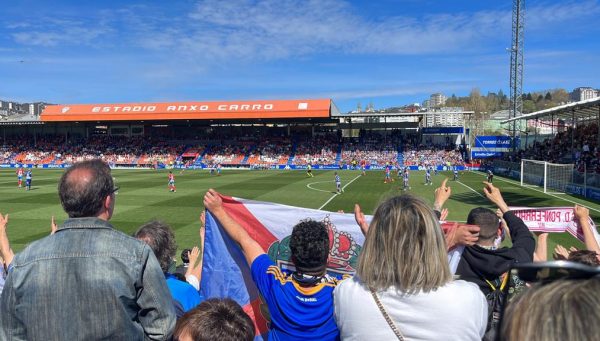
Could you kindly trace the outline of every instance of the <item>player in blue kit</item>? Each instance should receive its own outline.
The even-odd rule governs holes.
[[[337,193],[342,193],[343,191],[341,184],[341,180],[340,177],[336,171],[335,174],[335,180]]]
[[[26,189],[28,192],[31,188],[32,178],[32,171],[28,169],[25,175],[26,183]]]
[[[431,169],[429,168],[427,168],[425,174],[425,185],[432,185],[431,174]]]
[[[410,189],[409,178],[409,171],[407,166],[404,170],[403,175],[403,190],[405,190]]]

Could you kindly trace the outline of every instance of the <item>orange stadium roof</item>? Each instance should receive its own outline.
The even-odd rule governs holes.
[[[166,120],[197,120],[214,119],[218,120],[239,119],[323,118],[330,118],[331,110],[338,111],[330,99],[312,99],[310,100],[272,100],[209,102],[180,102],[156,103],[97,104],[48,105],[41,114],[41,121],[46,122],[106,121]]]

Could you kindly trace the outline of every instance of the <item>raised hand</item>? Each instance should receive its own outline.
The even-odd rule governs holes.
[[[499,189],[492,184],[487,182],[483,182],[484,186],[485,186],[483,190],[484,193],[486,197],[500,209],[502,213],[509,211],[508,207],[502,196],[502,195]]]
[[[574,214],[576,219],[580,222],[584,221],[588,221],[589,217],[589,209],[585,207],[579,205],[575,205],[574,210]]]
[[[201,223],[201,227],[204,227],[206,224],[206,216],[205,211],[201,211],[203,212],[201,213],[199,219]]]
[[[355,220],[361,229],[361,230],[366,237],[369,228],[369,224],[366,221],[365,216],[360,207],[359,204],[355,204],[354,211]]]
[[[7,214],[3,216],[4,215],[0,214],[0,227],[1,229],[5,229],[7,224],[8,224],[9,215]]]
[[[200,252],[198,247],[196,246],[195,245],[189,253],[188,251],[188,255],[190,267],[191,267],[195,266],[197,261],[199,257]]]
[[[448,180],[449,179],[445,178],[442,183],[440,187],[437,188],[434,192],[434,209],[440,211],[441,211],[442,208],[445,202],[450,198],[451,194],[451,189],[450,187],[446,185]]]
[[[51,235],[52,235],[57,231],[58,227],[56,223],[55,222],[55,218],[53,215],[51,218]]]
[[[554,259],[559,260],[564,260],[568,259],[569,255],[569,251],[561,245],[559,244],[557,244],[554,250],[554,256],[553,254]]]
[[[205,195],[204,198],[204,205],[209,211],[213,212],[217,210],[222,209],[222,200],[219,193],[213,189],[209,189]]]

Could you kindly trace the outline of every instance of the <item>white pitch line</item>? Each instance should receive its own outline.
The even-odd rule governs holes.
[[[311,187],[311,185],[321,183],[327,183],[334,182],[334,180],[329,180],[327,181],[323,181],[313,182],[306,185],[307,188],[314,190],[328,193],[332,193],[332,191],[329,191],[315,188]]]
[[[475,190],[471,187],[463,183],[459,180],[460,181],[455,181],[466,187],[470,190],[477,194],[481,197],[485,199],[485,196]]]
[[[558,196],[550,193],[545,193],[541,190],[532,187],[528,187],[528,188],[536,191],[556,198],[565,201],[582,206],[594,211],[599,212],[600,212],[600,210],[587,206],[578,202],[574,201],[564,198]],[[497,179],[504,182],[513,184],[518,185],[520,186],[520,182],[519,184],[518,182],[497,177]],[[477,174],[479,174],[476,172],[471,170],[470,172]],[[479,175],[485,176],[485,174],[481,174]]]
[[[322,206],[317,209],[320,210],[324,207],[340,193],[336,193],[331,196]],[[353,182],[360,177],[362,176],[360,175],[358,175],[350,181],[345,185],[342,188],[342,193],[345,189],[345,188]]]

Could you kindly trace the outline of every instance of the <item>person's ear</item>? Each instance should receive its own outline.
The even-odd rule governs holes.
[[[112,195],[108,195],[107,197],[106,195],[103,205],[105,210],[109,210],[113,201],[113,199]]]

